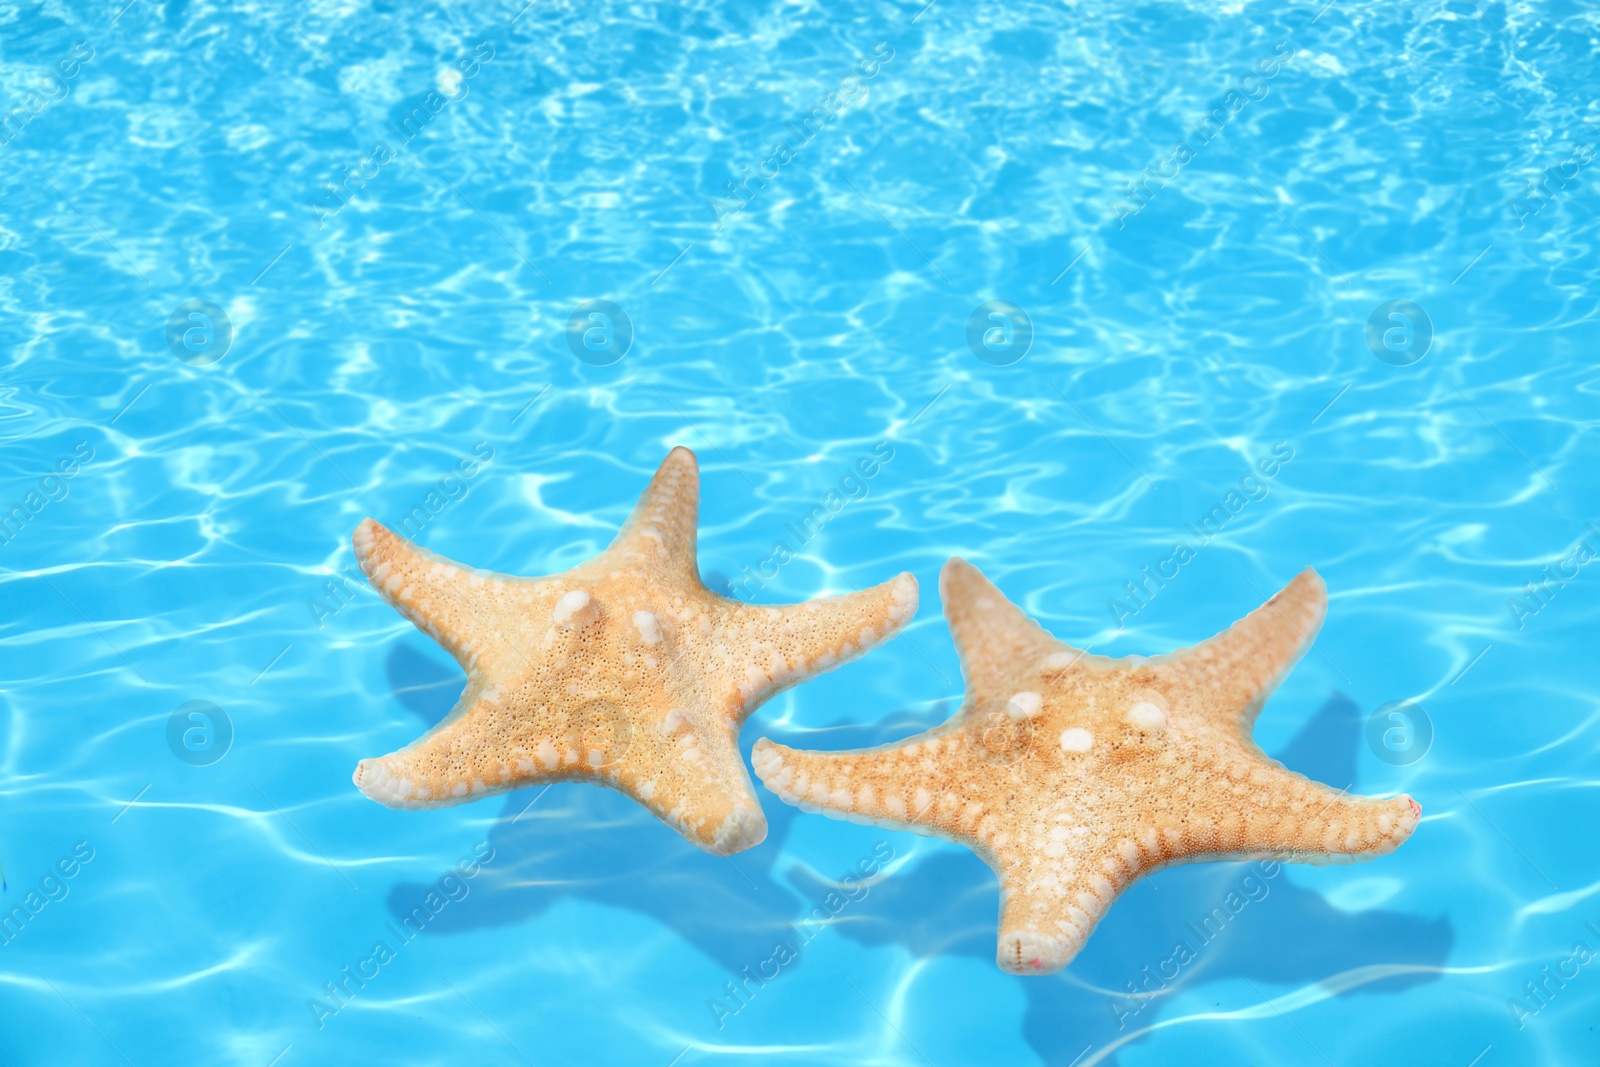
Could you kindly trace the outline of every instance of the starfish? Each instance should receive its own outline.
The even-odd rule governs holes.
[[[697,564],[698,467],[693,453],[679,446],[667,456],[616,539],[601,555],[563,574],[531,579],[467,568],[421,549],[368,517],[354,530],[353,547],[361,568],[383,598],[455,657],[468,674],[466,688],[452,711],[423,737],[391,755],[359,761],[353,781],[369,797],[392,808],[419,809],[462,803],[532,785],[577,779],[607,786],[629,795],[705,851],[726,856],[762,842],[767,825],[737,745],[743,721],[772,695],[858,657],[898,632],[917,609],[917,583],[909,573],[855,594],[782,606],[754,606],[719,596],[702,585]]]
[[[753,767],[766,786],[801,809],[945,838],[970,848],[998,874],[1001,897],[997,964],[1009,973],[1035,975],[1058,972],[1074,958],[1118,894],[1143,875],[1176,863],[1247,858],[1344,862],[1390,853],[1412,833],[1422,810],[1409,796],[1386,799],[1352,797],[1291,772],[1265,755],[1250,737],[1254,720],[1268,696],[1309,646],[1326,610],[1326,587],[1311,568],[1233,627],[1201,644],[1165,656],[1113,659],[1076,650],[1042,630],[967,561],[952,558],[941,573],[940,593],[969,687],[963,706],[948,722],[914,737],[872,749],[831,753],[793,750],[761,738],[752,750]]]

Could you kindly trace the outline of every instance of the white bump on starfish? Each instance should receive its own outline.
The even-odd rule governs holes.
[[[552,620],[556,625],[566,628],[578,628],[586,625],[599,616],[598,608],[590,594],[582,590],[572,590],[565,593],[557,600],[552,613]]]
[[[1118,660],[1078,652],[1043,631],[965,561],[951,560],[940,577],[944,606],[968,682],[967,701],[952,720],[920,735],[875,749],[833,753],[796,751],[761,738],[751,754],[756,773],[780,798],[805,810],[948,838],[969,847],[998,873],[1001,903],[996,963],[1011,973],[1035,975],[1055,972],[1070,963],[1116,896],[1141,875],[1177,863],[1258,856],[1313,862],[1348,862],[1386,854],[1410,837],[1422,811],[1410,797],[1358,798],[1310,781],[1267,758],[1250,738],[1250,726],[1268,695],[1307,648],[1321,621],[1327,597],[1320,579],[1309,569],[1258,610],[1207,642],[1167,656]],[[990,729],[993,702],[1005,701],[1014,729]],[[1026,693],[1040,696],[1039,712],[1018,721],[1011,709],[1026,710]]]
[[[663,633],[658,620],[655,615],[647,611],[641,610],[633,614],[632,620],[641,640],[647,645],[658,645],[663,639]]]
[[[908,573],[862,592],[795,605],[756,607],[720,597],[701,583],[696,552],[698,473],[693,453],[678,447],[668,455],[615,540],[603,554],[560,577],[517,578],[461,566],[418,547],[368,518],[352,534],[357,560],[376,590],[406,618],[450,652],[467,672],[467,686],[454,710],[416,742],[386,756],[360,761],[353,778],[363,793],[392,808],[423,809],[465,802],[536,784],[580,779],[615,788],[633,797],[703,850],[728,855],[762,841],[767,826],[738,750],[737,733],[751,712],[775,693],[850,660],[898,633],[915,611],[917,586]]]
[[[1167,722],[1166,712],[1156,704],[1145,701],[1134,703],[1129,711],[1128,719],[1131,723],[1142,730],[1157,732],[1165,729]]]
[[[1094,739],[1090,731],[1081,727],[1072,727],[1062,731],[1060,738],[1060,744],[1063,750],[1074,753],[1081,753],[1088,752],[1093,747]]]
[[[1028,719],[1037,716],[1042,709],[1042,699],[1038,693],[1030,691],[1024,691],[1014,694],[1009,700],[1007,706],[1007,713],[1014,720]]]

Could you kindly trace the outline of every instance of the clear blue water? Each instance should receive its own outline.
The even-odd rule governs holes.
[[[1600,951],[1596,581],[1596,289],[1596,15],[1578,4],[932,4],[406,4],[118,2],[0,5],[0,352],[1,505],[24,508],[0,548],[0,844],[6,909],[40,905],[0,949],[0,1064],[709,1063],[740,1055],[793,1064],[1596,1063],[1600,965],[1573,962],[1575,944]],[[987,868],[956,845],[799,814],[764,791],[769,840],[729,860],[705,856],[618,794],[573,784],[427,813],[390,812],[353,789],[354,763],[403,745],[450,707],[462,679],[442,652],[365,589],[338,587],[362,516],[393,523],[443,488],[419,542],[474,565],[530,575],[564,569],[604,546],[671,445],[691,446],[703,461],[701,567],[713,586],[739,576],[880,441],[894,457],[755,598],[790,602],[915,572],[924,603],[902,639],[763,708],[742,737],[837,749],[901,738],[953,713],[962,687],[934,582],[947,556],[966,555],[1060,637],[1112,654],[1161,652],[1221,630],[1308,564],[1327,578],[1331,609],[1319,642],[1260,716],[1257,739],[1295,769],[1366,794],[1411,792],[1426,818],[1403,849],[1361,867],[1284,867],[1158,996],[1128,998],[1194,922],[1253,876],[1241,863],[1174,869],[1129,890],[1067,972],[1025,980],[994,967],[995,883]],[[711,1005],[875,848],[893,850],[884,875],[734,1014]],[[336,1012],[324,989],[440,886],[453,898]],[[1123,589],[1221,504],[1227,523],[1135,612]],[[465,486],[441,481],[480,445],[494,457]],[[568,320],[585,300],[612,301],[632,325],[594,319]],[[1266,483],[1243,480],[1281,441],[1293,457]],[[1024,309],[1021,319],[967,321],[995,299]],[[1367,320],[1391,300],[1417,304],[1422,318]]]

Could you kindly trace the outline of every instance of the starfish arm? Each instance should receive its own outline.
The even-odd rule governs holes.
[[[987,843],[996,833],[1000,823],[981,801],[970,795],[968,764],[974,757],[966,734],[953,722],[896,743],[872,749],[832,752],[797,750],[760,738],[752,750],[752,765],[765,786],[791,805],[835,818],[883,826],[957,841],[987,856]]]
[[[467,668],[486,645],[496,640],[496,625],[484,616],[495,594],[510,586],[510,581],[502,576],[463,566],[419,547],[368,517],[353,531],[352,542],[358,564],[380,596],[420,630],[433,638]]]
[[[671,711],[658,724],[636,725],[629,749],[621,761],[617,786],[701,849],[717,856],[732,855],[763,842],[768,826],[739,751],[736,732],[725,720],[711,721],[701,712]]]
[[[1068,966],[1119,894],[1141,875],[1174,864],[1260,857],[1311,863],[1350,862],[1387,854],[1406,840],[1417,826],[1422,809],[1408,796],[1385,799],[1350,796],[1305,778],[1258,754],[1240,752],[1201,771],[1173,773],[1180,783],[1210,779],[1211,787],[1198,794],[1210,802],[1174,805],[1155,799],[1152,807],[1134,806],[1132,819],[1114,819],[1095,809],[1058,808],[1050,819],[1007,810],[985,858],[996,871],[1001,885],[1000,935],[996,958],[1000,968],[1015,974],[1049,974]]]
[[[385,756],[360,760],[352,777],[357,788],[369,798],[388,807],[406,810],[421,810],[460,804],[530,783],[521,775],[533,772],[532,752],[525,746],[510,748],[495,743],[483,728],[502,714],[499,689],[472,676],[454,708],[436,725],[407,746]]]
[[[1081,873],[1095,870],[1090,852],[1067,841],[1049,841],[1054,857],[1039,849],[1005,848],[990,862],[999,879],[1000,901],[996,963],[1005,972],[1021,975],[1046,975],[1062,970],[1075,958],[1125,882],[1100,875]]]
[[[605,697],[573,702],[526,726],[515,723],[499,687],[473,678],[455,708],[444,720],[410,745],[383,757],[361,760],[354,774],[355,785],[368,797],[391,808],[414,810],[451,806],[526,787],[564,781],[586,781],[615,788],[630,796],[702,849],[725,856],[761,843],[767,825],[738,751],[736,737],[729,725],[685,712],[657,713],[625,710]]]
[[[730,603],[720,623],[721,636],[747,652],[748,662],[736,665],[734,709],[741,720],[772,695],[856,659],[897,634],[914,615],[918,601],[918,586],[912,574],[902,573],[892,580],[859,592],[779,607]]]
[[[940,574],[940,592],[947,621],[962,661],[970,698],[980,702],[1006,696],[1017,688],[1017,679],[1034,674],[1050,656],[1066,653],[1069,658],[1073,650],[1050,635],[1004,596],[975,566],[956,556],[946,563]]]
[[[1241,855],[1266,855],[1315,864],[1356,862],[1388,854],[1410,837],[1420,821],[1421,807],[1408,795],[1386,798],[1353,796],[1304,777],[1262,756],[1252,762],[1247,787],[1230,811],[1208,819],[1191,816],[1185,860]]]
[[[1201,643],[1159,658],[1158,671],[1183,689],[1231,715],[1237,714],[1245,730],[1253,723],[1263,704],[1312,644],[1327,610],[1326,586],[1314,569],[1307,568],[1271,599],[1226,630]]]
[[[666,575],[700,584],[697,557],[699,478],[696,456],[689,449],[679,446],[670,452],[643,493],[626,523],[603,555],[586,567],[591,568],[601,564]]]

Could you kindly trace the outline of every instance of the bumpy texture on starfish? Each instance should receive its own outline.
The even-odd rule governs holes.
[[[916,611],[918,586],[909,573],[863,592],[790,606],[751,606],[719,596],[702,585],[697,564],[698,469],[693,453],[680,447],[669,453],[614,543],[600,556],[562,575],[539,578],[512,577],[464,567],[425,551],[368,518],[354,531],[353,544],[360,566],[381,596],[458,659],[469,683],[451,714],[419,740],[392,755],[360,761],[353,779],[364,794],[390,807],[414,809],[461,803],[522,787],[564,780],[588,780],[628,794],[705,851],[726,856],[762,842],[767,824],[740,755],[736,735],[747,716],[773,694],[857,657],[898,632]]]
[[[1420,807],[1410,798],[1353,798],[1291,772],[1265,755],[1251,739],[1252,724],[1267,697],[1309,646],[1326,610],[1322,580],[1308,568],[1265,605],[1210,641],[1162,657],[1114,659],[1083,653],[1053,638],[1012,604],[974,566],[955,558],[943,570],[940,587],[947,619],[963,661],[968,690],[963,708],[947,723],[914,737],[875,749],[834,753],[795,751],[762,738],[752,752],[755,771],[782,799],[805,810],[947,838],[971,849],[996,871],[1002,891],[997,962],[1008,973],[1051,974],[1070,963],[1119,892],[1143,874],[1177,863],[1265,856],[1313,862],[1346,862],[1388,853],[1405,840],[1419,823]]]

